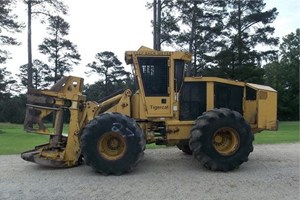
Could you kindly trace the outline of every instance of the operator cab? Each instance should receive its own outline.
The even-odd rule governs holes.
[[[127,51],[125,54],[125,59],[127,64],[133,64],[134,70],[134,76],[137,81],[138,89],[132,99],[132,110],[132,117],[137,119],[162,118],[173,118],[174,116],[178,116],[178,93],[182,85],[184,77],[184,65],[191,60],[191,54],[183,52],[165,52],[157,51],[146,47],[142,47],[137,51]]]

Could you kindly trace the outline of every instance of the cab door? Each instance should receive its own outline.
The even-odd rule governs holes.
[[[169,57],[148,57],[138,57],[139,69],[141,75],[142,83],[140,86],[144,94],[144,105],[145,113],[147,117],[171,117],[173,113],[171,106],[172,99],[170,93],[171,89],[170,84],[171,83],[170,78],[170,64]]]

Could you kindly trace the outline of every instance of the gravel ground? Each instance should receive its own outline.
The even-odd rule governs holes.
[[[83,166],[67,169],[55,169],[42,167],[33,163],[26,162],[21,159],[19,155],[5,156],[0,156],[0,200],[22,199],[41,199],[45,200],[50,199],[108,199],[128,200],[151,199],[182,199],[186,200],[199,199],[212,200],[223,199],[233,200],[248,199],[257,199],[272,200],[283,199],[287,200],[300,199],[299,172],[299,151],[300,143],[294,144],[266,145],[256,145],[255,150],[250,156],[250,160],[242,165],[239,169],[228,173],[208,171],[190,156],[184,154],[175,148],[169,148],[150,150],[146,150],[144,159],[142,161],[132,173],[119,176],[105,176],[96,173],[87,166]]]

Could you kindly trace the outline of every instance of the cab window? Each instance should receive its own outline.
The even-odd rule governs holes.
[[[168,57],[139,57],[138,60],[140,68],[144,90],[146,96],[168,96],[169,78],[169,76]]]

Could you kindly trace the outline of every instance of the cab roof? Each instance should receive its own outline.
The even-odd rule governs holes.
[[[133,62],[133,56],[150,56],[148,57],[155,56],[159,57],[162,56],[170,56],[174,59],[178,59],[183,60],[186,62],[190,62],[191,60],[192,55],[191,54],[187,52],[177,51],[159,51],[143,46],[142,46],[136,51],[126,51],[125,54],[125,60],[126,64],[132,64]]]

